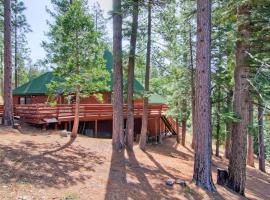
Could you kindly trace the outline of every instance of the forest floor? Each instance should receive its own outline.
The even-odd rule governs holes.
[[[69,146],[59,151],[56,150],[68,142],[69,138],[60,136],[59,132],[53,131],[44,131],[34,128],[22,128],[21,132],[11,129],[0,127],[0,200],[77,200],[106,199],[125,200],[130,199],[141,200],[154,199],[152,200],[173,199],[225,199],[230,200],[243,198],[223,187],[216,185],[217,189],[217,193],[209,193],[197,187],[191,182],[193,169],[193,152],[189,147],[185,148],[175,143],[175,138],[167,138],[162,145],[149,145],[146,152],[141,151],[136,145],[133,152],[113,152],[111,146],[111,140],[101,139],[97,139],[80,136]],[[249,199],[270,199],[270,166],[267,162],[267,169],[268,173],[262,173],[256,169],[248,167],[247,174],[247,182],[246,197]],[[216,171],[217,167],[226,168],[227,160],[213,156],[213,179],[216,184]],[[168,186],[165,183],[168,178],[179,179],[186,181],[188,187],[181,187],[180,185]]]

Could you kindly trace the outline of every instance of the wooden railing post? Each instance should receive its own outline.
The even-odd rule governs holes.
[[[97,125],[99,124],[97,124],[98,122],[99,121],[95,120],[95,130],[94,135],[95,133],[95,138],[97,138],[97,133],[98,129]]]
[[[158,142],[158,118],[155,118],[155,125],[156,139],[156,145]]]
[[[61,106],[57,105],[57,109],[56,118],[58,122],[59,117],[60,107]]]

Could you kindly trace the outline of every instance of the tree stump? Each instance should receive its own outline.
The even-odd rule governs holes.
[[[14,123],[14,124],[13,128],[16,129],[20,130],[21,129],[21,125],[17,123]]]
[[[228,174],[227,170],[221,169],[222,168],[217,168],[217,184],[220,185],[225,185],[228,179]]]

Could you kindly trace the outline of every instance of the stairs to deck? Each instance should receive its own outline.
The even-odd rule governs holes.
[[[167,118],[167,117],[163,115],[161,118],[165,125],[168,129],[173,135],[177,135],[177,133],[175,129],[171,123]]]

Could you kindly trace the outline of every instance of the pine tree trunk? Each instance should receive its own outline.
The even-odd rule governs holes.
[[[258,108],[258,136],[259,152],[259,170],[262,170],[260,171],[265,172],[265,154],[264,137],[263,129],[264,127],[263,117],[264,113],[264,109],[262,105],[259,105]]]
[[[148,5],[148,36],[147,47],[146,64],[145,83],[145,93],[147,94],[149,91],[149,86],[150,72],[151,54],[151,37],[152,21],[151,23],[152,17],[151,18],[152,10],[152,2],[153,1],[149,0]],[[142,124],[140,142],[140,148],[145,151],[146,145],[147,130],[148,124],[148,97],[146,97],[144,98],[143,109]]]
[[[196,136],[195,152],[194,165],[194,171],[193,178],[198,186],[202,187],[210,191],[215,191],[215,187],[212,180],[211,167],[211,104],[210,100],[211,74],[210,66],[211,66],[211,9],[211,5],[209,0],[197,0],[197,56],[195,82],[195,116],[193,125]]]
[[[81,89],[79,85],[76,86],[75,97],[75,104],[74,121],[72,131],[71,138],[76,138],[78,133],[79,124],[80,118],[80,93]],[[77,74],[80,74],[80,60],[78,54],[79,56],[79,46],[78,44],[79,34],[80,33],[76,32],[75,40],[76,46],[76,56],[75,54],[76,60],[76,70]],[[69,3],[72,4],[72,2]]]
[[[127,102],[128,106],[127,127],[127,146],[130,150],[131,149],[133,148],[134,134],[134,110],[133,93],[134,73],[135,62],[136,52],[137,29],[138,27],[138,17],[139,7],[138,0],[133,0],[133,18],[131,35],[130,44],[130,49],[128,67],[128,81]]]
[[[72,138],[76,138],[78,133],[79,123],[79,119],[80,111],[79,113],[80,105],[80,87],[77,87],[75,97],[76,101],[75,99],[75,107],[74,120],[72,132],[71,136]]]
[[[4,95],[4,67],[3,63],[4,61],[4,57],[3,52],[1,52],[0,57],[0,63],[1,67],[0,71],[1,69],[0,73],[1,77],[0,78],[0,88],[1,92],[0,94],[2,98]]]
[[[3,74],[2,76],[0,79],[0,84],[1,94],[0,94],[3,98],[4,94],[4,82],[2,77],[3,77]]]
[[[216,132],[217,130],[216,145],[216,149],[215,156],[219,157],[220,156],[219,152],[220,142],[220,117],[218,117],[219,119],[217,121]]]
[[[187,108],[187,102],[188,101],[184,100],[181,102],[182,106],[182,112],[183,114],[181,123],[182,125],[182,145],[185,146],[186,142],[186,131],[187,115],[187,111],[188,113]]]
[[[229,188],[242,195],[244,195],[245,190],[246,178],[246,166],[247,144],[247,139],[249,120],[249,103],[250,99],[248,78],[249,76],[250,67],[248,62],[249,58],[247,53],[250,47],[249,42],[250,36],[249,23],[245,20],[249,19],[250,11],[250,7],[247,2],[241,5],[238,9],[238,22],[239,20],[238,35],[242,38],[237,40],[236,47],[236,65],[234,75],[235,83],[234,94],[233,107],[234,111],[241,121],[237,122],[234,122],[232,126],[232,133],[231,138],[232,144],[228,170],[229,176],[227,184]]]
[[[248,150],[247,161],[247,165],[252,166],[250,167],[255,167],[254,160],[254,147],[253,149],[254,143],[254,139],[252,135],[251,136],[249,132],[248,137]]]
[[[15,43],[14,46],[14,59],[15,75],[15,88],[17,88],[19,84],[19,77],[18,77],[19,75],[18,70],[19,72],[18,67],[18,47],[17,42],[18,44],[17,33],[17,25],[18,27],[17,20],[17,0],[15,0],[14,5],[15,3],[15,18],[14,33],[15,31],[14,36]]]
[[[247,153],[248,151],[247,158],[247,165],[252,166],[250,167],[255,167],[254,162],[254,142],[253,133],[250,131],[248,134],[248,149]],[[251,127],[253,124],[253,103],[254,102],[250,101],[249,110],[249,123]]]
[[[231,136],[232,124],[231,122],[227,122],[226,125],[226,133],[225,150],[225,158],[229,159],[231,150]],[[227,95],[227,98],[226,105],[227,103],[228,111],[232,110],[231,109],[231,105],[233,93],[233,91],[229,91]]]
[[[10,0],[4,0],[4,107],[3,120],[3,124],[7,126],[13,126],[14,122],[13,117],[13,108],[12,87],[12,56],[11,35],[11,4]]]
[[[182,146],[185,146],[186,142],[186,126],[187,122],[186,124],[187,120],[185,119],[183,119],[182,122]]]
[[[225,158],[229,159],[230,158],[231,148],[231,133],[232,127],[231,123],[226,123],[226,133],[227,131],[226,135],[225,148]]]
[[[217,108],[216,115],[217,119],[216,128],[216,151],[215,155],[218,157],[220,156],[219,154],[220,138],[220,115],[221,109],[220,111],[221,107],[220,109],[221,106],[220,103],[221,95],[220,86],[218,89],[218,97]]]
[[[121,0],[113,0],[113,100],[113,131],[112,142],[114,149],[121,150],[124,146],[124,134],[123,129],[124,129],[123,106],[123,82],[122,59],[122,17]]]
[[[176,131],[177,135],[176,140],[179,145],[181,140],[180,138],[179,127],[179,119],[180,118],[176,117]]]
[[[189,38],[189,43],[190,57],[191,73],[191,91],[192,95],[191,93],[192,101],[192,124],[194,124],[195,108],[195,92],[194,75],[195,71],[193,61],[193,56],[192,39],[192,31],[190,27]],[[195,147],[196,137],[193,126],[192,129],[192,142],[191,146],[193,150]]]

